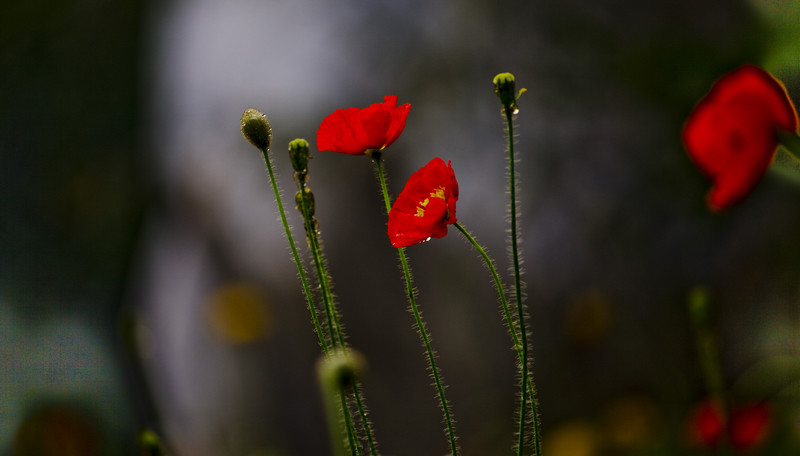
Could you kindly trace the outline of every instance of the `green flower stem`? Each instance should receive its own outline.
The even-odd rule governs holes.
[[[295,262],[302,285],[304,294],[306,298],[309,311],[321,346],[325,355],[329,356],[329,348],[317,315],[316,307],[314,306],[313,299],[305,272],[296,247],[285,213],[282,203],[278,185],[274,175],[273,168],[269,154],[269,149],[266,147],[261,149],[268,172],[271,184],[287,239]]]
[[[516,198],[516,179],[513,122],[513,117],[516,111],[515,107],[511,105],[506,105],[503,110],[505,117],[507,129],[509,160],[509,190],[510,212],[510,225],[511,231],[510,236],[514,275],[514,288],[520,331],[521,342],[524,360],[528,361],[528,349],[521,279],[520,257],[518,245],[518,237]],[[525,418],[526,414],[526,395],[528,372],[528,362],[522,364],[522,385],[520,414],[518,455],[521,456],[523,452]],[[540,426],[535,396],[530,405],[534,430],[534,448],[536,456],[541,454],[539,430]],[[533,389],[530,394],[536,395]]]
[[[343,351],[347,351],[344,334],[335,307],[333,295],[328,272],[317,230],[316,224],[305,203],[305,198],[300,198],[301,210],[304,220],[308,240],[322,293],[323,301],[329,321],[332,343],[334,348],[340,345]],[[359,384],[356,380],[353,385],[353,393],[370,450],[371,454],[375,456],[379,455],[369,419],[361,395]],[[306,187],[305,182],[301,181],[299,187],[301,194],[305,194]],[[346,408],[346,404],[344,400],[342,406]]]
[[[303,267],[286,217],[284,208],[281,199],[268,148],[262,148],[262,152],[267,168],[277,205],[294,261],[297,267],[304,293],[306,297],[308,306],[320,344],[326,357],[330,355],[328,344],[325,338],[324,333],[319,321],[307,278]],[[349,441],[352,441],[352,430],[354,426],[348,408],[344,407],[342,411],[347,429]],[[344,390],[339,392],[343,402],[346,405]],[[355,446],[351,444],[351,452],[355,451]]]
[[[341,423],[340,414],[347,410],[345,397],[342,391],[335,386],[321,379],[320,384],[325,408],[326,420],[328,427],[330,444],[333,456],[347,456],[347,451],[344,444],[341,432]],[[355,446],[353,442],[352,428],[348,424],[346,428],[348,441],[350,449],[350,456],[355,456]]]
[[[456,222],[454,225],[472,246],[480,255],[483,259],[492,276],[495,284],[512,341],[518,357],[518,360],[521,371],[525,371],[524,367],[528,362],[527,355],[517,333],[517,329],[511,313],[503,284],[493,262],[485,250],[477,241],[460,223]],[[535,404],[536,400],[535,393],[535,388],[532,376],[523,374],[522,384],[527,388],[527,396],[531,404]]]
[[[709,395],[719,401],[724,413],[726,413],[727,404],[717,337],[710,323],[711,306],[711,299],[707,288],[697,286],[690,291],[687,302],[687,308],[695,338],[695,346],[706,390]]]
[[[361,456],[362,454],[361,446],[357,443],[355,427],[351,416],[344,389],[340,389],[338,393],[341,404],[340,403],[341,410],[345,418],[345,424],[347,433],[347,437],[351,456]]]
[[[435,354],[432,348],[426,324],[423,320],[416,303],[413,283],[410,270],[404,248],[397,248],[398,253],[405,279],[407,295],[411,311],[415,319],[418,332],[427,353],[428,363],[433,377],[439,400],[443,413],[452,456],[456,456],[459,454],[451,411],[446,398],[444,386],[435,358]],[[377,151],[372,154],[373,160],[379,180],[384,200],[387,216],[391,209],[391,203],[385,177],[385,173],[380,155]]]

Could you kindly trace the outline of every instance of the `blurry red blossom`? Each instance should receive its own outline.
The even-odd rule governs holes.
[[[411,105],[407,103],[397,107],[397,96],[385,96],[384,102],[373,104],[367,108],[356,108],[338,109],[324,119],[317,131],[317,146],[319,150],[337,152],[355,155],[362,155],[370,151],[378,151],[392,144],[400,135],[404,129]]]
[[[726,419],[722,406],[717,400],[709,399],[697,405],[690,413],[688,421],[689,438],[692,443],[701,447],[716,448],[726,431],[731,444],[737,452],[745,452],[755,448],[764,443],[772,430],[773,418],[774,413],[771,406],[765,402],[756,402],[737,407],[730,413],[730,420]]]
[[[687,120],[683,132],[683,141],[690,156],[695,163],[714,183],[708,197],[708,205],[712,210],[719,211],[737,203],[747,196],[757,184],[771,163],[777,148],[779,131],[796,132],[798,124],[796,111],[782,83],[764,70],[752,65],[745,65],[721,77],[712,87],[709,93],[697,104]]]
[[[711,448],[716,447],[723,433],[725,426],[725,418],[721,404],[718,401],[709,399],[702,402],[696,406],[691,412],[688,421],[688,426],[689,438],[692,443],[697,445]]]
[[[763,402],[757,402],[734,410],[731,416],[730,429],[730,437],[732,445],[738,450],[743,451],[749,450],[756,447],[765,441],[772,427],[772,411],[768,404]]]
[[[442,158],[435,158],[426,165],[414,173],[408,180],[404,188],[393,204],[388,217],[388,235],[393,246],[399,248],[427,241],[431,238],[441,238],[447,234],[447,224],[456,223],[456,203],[458,199],[458,184],[449,161],[446,165]]]

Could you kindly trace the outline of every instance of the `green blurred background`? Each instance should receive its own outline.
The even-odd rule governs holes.
[[[792,178],[771,172],[745,203],[722,215],[709,214],[702,201],[708,185],[681,148],[679,131],[685,116],[718,76],[746,62],[758,63],[783,80],[793,100],[800,100],[800,4],[792,1],[477,1],[251,1],[13,0],[0,5],[0,446],[7,455],[137,454],[135,434],[143,425],[157,428],[177,455],[313,455],[329,453],[314,371],[318,350],[258,153],[238,133],[239,116],[250,105],[268,113],[274,129],[273,155],[287,196],[294,192],[285,145],[297,136],[311,140],[322,118],[337,108],[368,105],[391,93],[413,106],[404,135],[384,155],[395,195],[409,175],[435,155],[451,161],[461,186],[458,217],[490,249],[501,268],[506,268],[503,124],[490,81],[497,72],[513,71],[524,94],[518,121],[523,237],[534,363],[548,455],[690,454],[683,427],[689,409],[706,395],[685,303],[692,286],[707,285],[713,304],[711,323],[720,343],[723,381],[733,401],[768,400],[784,414],[760,453],[786,455],[798,450],[796,399],[800,377],[800,236],[800,188]],[[310,176],[326,250],[351,342],[370,362],[364,387],[379,441],[386,455],[442,455],[447,449],[392,248],[386,240],[380,201],[368,159],[315,152]],[[507,454],[512,439],[515,387],[514,359],[487,274],[467,244],[454,235],[408,250],[454,410],[465,455]],[[559,439],[586,444],[565,450]]]

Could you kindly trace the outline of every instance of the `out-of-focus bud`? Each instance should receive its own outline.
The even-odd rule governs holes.
[[[241,131],[243,135],[251,144],[260,149],[268,149],[271,143],[272,136],[270,123],[265,114],[253,108],[249,108],[242,114],[241,125]]]
[[[361,354],[351,349],[347,351],[339,350],[332,351],[330,356],[321,358],[317,367],[319,377],[322,384],[325,385],[333,391],[337,391],[352,386],[358,377],[362,375],[366,367],[366,362]]]
[[[168,456],[166,449],[158,435],[150,429],[143,429],[138,432],[137,439],[141,456]]]

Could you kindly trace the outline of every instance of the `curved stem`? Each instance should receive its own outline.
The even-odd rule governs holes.
[[[305,198],[300,198],[301,212],[303,216],[308,240],[322,293],[323,301],[329,321],[333,348],[340,344],[342,349],[346,354],[347,348],[343,330],[340,323],[333,296],[331,283],[318,234],[316,223],[305,204]],[[367,412],[362,400],[359,384],[356,380],[353,385],[353,393],[370,450],[371,454],[375,456],[379,455],[370,423],[368,419]],[[300,194],[305,194],[306,185],[304,181],[299,181]],[[354,426],[351,419],[346,421],[349,426]],[[345,406],[346,402],[342,401]]]
[[[440,403],[443,413],[452,456],[456,456],[459,454],[451,411],[445,395],[445,391],[439,370],[436,364],[435,355],[430,340],[426,324],[423,320],[416,303],[413,282],[404,248],[397,248],[398,253],[405,279],[407,296],[410,305],[410,309],[415,319],[418,332],[426,351],[429,368],[432,374]],[[387,213],[391,211],[391,204],[382,163],[379,153],[372,156],[379,179]]]
[[[521,280],[520,255],[518,245],[518,239],[516,197],[516,179],[513,122],[514,109],[510,106],[505,106],[504,111],[507,129],[509,160],[509,189],[510,211],[510,225],[511,231],[510,236],[514,276],[514,288],[520,332],[520,336],[524,361],[522,367],[522,385],[519,430],[518,455],[522,456],[524,444],[524,433],[526,410],[526,390],[528,386],[528,348]],[[535,390],[531,389],[531,393],[534,397],[530,404],[533,424],[534,448],[536,456],[541,455],[539,431],[539,422]]]
[[[306,275],[301,261],[284,211],[278,186],[275,177],[268,148],[262,148],[262,153],[267,169],[281,219],[292,254],[302,284],[303,290],[316,332],[321,346],[327,358],[329,354],[329,348],[319,321]]]
[[[461,233],[464,237],[480,255],[484,261],[491,274],[497,290],[512,342],[517,353],[520,370],[526,362],[526,355],[520,342],[515,323],[512,316],[506,295],[505,288],[503,285],[494,263],[485,250],[477,241],[460,223],[456,222],[454,225]],[[527,379],[523,384],[527,389],[528,398],[532,404],[535,402],[535,389],[530,374]]]

